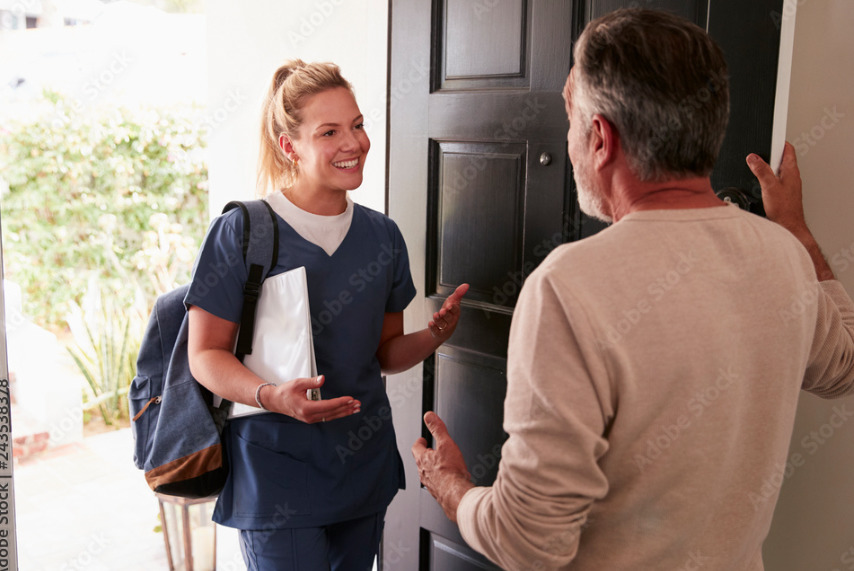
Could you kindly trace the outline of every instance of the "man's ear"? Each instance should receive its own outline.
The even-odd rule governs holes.
[[[593,114],[590,132],[590,143],[593,154],[593,166],[598,169],[607,166],[616,158],[620,143],[619,138],[619,134],[613,124],[603,116],[599,114]]]

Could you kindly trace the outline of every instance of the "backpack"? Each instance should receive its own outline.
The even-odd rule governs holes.
[[[136,375],[131,384],[128,395],[134,441],[134,462],[137,468],[144,470],[147,483],[154,492],[186,498],[205,498],[217,495],[224,485],[228,472],[228,467],[220,437],[226,421],[231,402],[224,399],[217,407],[213,407],[213,394],[194,379],[190,372],[187,349],[188,333],[188,313],[183,301],[189,288],[188,284],[159,296],[154,305],[138,354]],[[249,272],[244,289],[244,299],[237,344],[235,352],[239,359],[250,353],[256,306],[263,280],[278,260],[278,230],[275,213],[265,200],[254,200],[243,202],[228,202],[222,213],[241,207],[244,216],[243,257]]]

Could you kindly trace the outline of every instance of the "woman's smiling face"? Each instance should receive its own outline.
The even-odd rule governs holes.
[[[351,91],[342,86],[321,92],[310,97],[300,111],[302,120],[296,140],[283,135],[279,144],[285,153],[292,157],[297,156],[298,174],[296,186],[306,189],[340,191],[353,190],[361,185],[365,160],[370,147],[370,142],[364,128],[362,115]]]

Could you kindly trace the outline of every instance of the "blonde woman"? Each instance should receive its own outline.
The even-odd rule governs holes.
[[[186,299],[190,314],[189,353],[193,375],[210,390],[232,401],[261,407],[273,413],[230,419],[223,436],[231,466],[228,480],[216,504],[214,521],[240,530],[241,549],[249,570],[319,569],[350,570],[370,569],[379,545],[386,508],[403,483],[403,468],[397,449],[389,402],[380,375],[407,370],[427,357],[454,332],[459,316],[459,302],[469,286],[460,286],[423,330],[404,335],[402,312],[415,295],[405,243],[395,223],[386,216],[354,203],[347,194],[360,186],[370,143],[351,87],[336,65],[292,60],[276,70],[263,111],[258,187],[274,189],[266,198],[279,218],[279,261],[270,276],[303,266],[306,270],[318,377],[298,379],[276,386],[250,372],[233,354],[241,307],[246,268],[227,260],[241,259],[242,218],[238,210],[220,216],[212,224],[197,261],[197,268],[226,267],[230,269],[212,289],[194,278]],[[307,400],[306,389],[322,386],[323,401]]]

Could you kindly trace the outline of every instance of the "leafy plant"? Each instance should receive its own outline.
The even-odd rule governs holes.
[[[189,278],[193,259],[207,224],[207,167],[205,162],[206,130],[200,109],[189,107],[160,109],[105,107],[95,114],[80,112],[73,99],[48,91],[39,105],[38,117],[26,122],[4,122],[0,130],[0,182],[6,279],[17,282],[23,290],[25,313],[41,326],[61,333],[65,328],[65,316],[74,304],[79,304],[91,278],[99,281],[103,290],[113,296],[116,308],[133,305],[137,287],[126,287],[136,282],[149,306],[156,295]]]
[[[73,302],[68,322],[75,342],[66,348],[86,380],[90,391],[86,396],[84,408],[88,410],[97,407],[106,425],[111,425],[128,417],[127,391],[135,373],[135,362],[141,339],[143,313],[139,309],[118,307],[114,297],[104,297],[97,282],[93,280],[81,306]]]
[[[84,112],[75,100],[47,90],[26,120],[0,121],[0,199],[6,280],[17,282],[23,291],[24,312],[39,325],[60,334],[72,333],[67,349],[86,380],[84,418],[97,411],[107,425],[128,418],[127,391],[133,375],[145,317],[156,296],[188,280],[194,258],[207,224],[207,167],[205,162],[206,128],[201,109],[186,106],[161,109],[103,107],[96,112]]]

